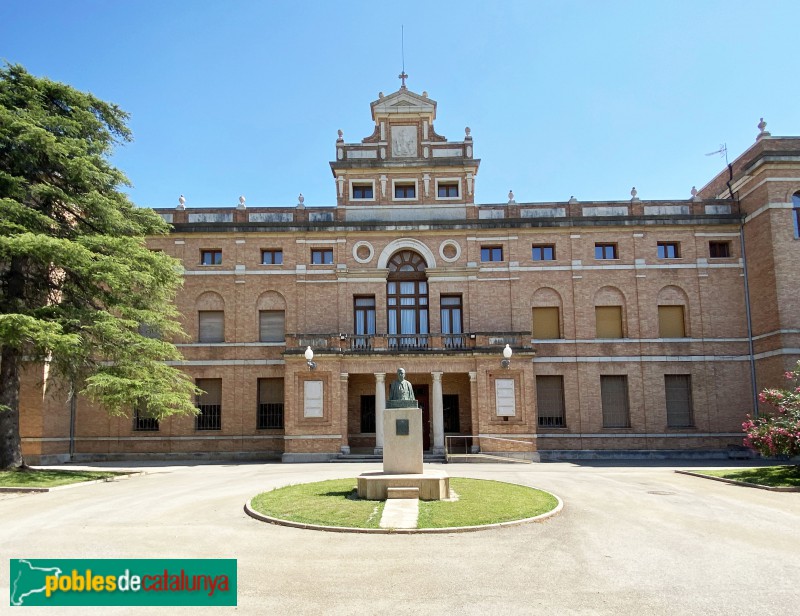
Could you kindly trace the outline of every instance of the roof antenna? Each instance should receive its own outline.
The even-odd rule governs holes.
[[[407,89],[405,81],[409,76],[405,73],[404,64],[404,25],[401,25],[401,49],[402,69],[402,73],[397,77],[401,79],[401,90]]]
[[[704,154],[707,156],[711,156],[719,154],[719,155],[724,156],[725,160],[726,160],[726,164],[728,164],[727,148],[726,144],[721,144],[718,150],[715,151],[710,153]]]

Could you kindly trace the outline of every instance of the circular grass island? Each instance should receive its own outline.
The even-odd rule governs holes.
[[[563,503],[557,496],[535,488],[496,481],[451,477],[450,482],[452,499],[436,501],[419,501],[419,513],[416,529],[380,528],[380,522],[386,502],[358,498],[356,478],[338,479],[286,486],[262,493],[251,499],[245,507],[246,512],[256,519],[278,524],[329,531],[417,533],[474,530],[543,519],[560,511]]]

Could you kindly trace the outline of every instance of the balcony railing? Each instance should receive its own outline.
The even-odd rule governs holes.
[[[388,349],[394,351],[411,351],[424,350],[429,348],[429,339],[431,337],[427,334],[405,334],[403,335],[392,335],[388,336]]]
[[[314,352],[363,353],[467,352],[473,351],[490,352],[501,352],[506,343],[518,350],[532,349],[530,332],[481,332],[475,333],[377,334],[362,334],[340,333],[333,334],[317,333],[308,333],[286,334],[286,352],[291,354],[304,351],[309,345]]]

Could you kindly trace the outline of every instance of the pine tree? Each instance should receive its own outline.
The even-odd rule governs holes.
[[[124,110],[67,85],[33,76],[17,64],[0,68],[0,468],[24,467],[19,432],[20,377],[23,362],[49,363],[49,375],[55,375],[64,383],[76,385],[82,393],[114,414],[127,414],[139,404],[155,417],[195,411],[192,398],[196,388],[184,373],[164,362],[182,359],[172,341],[182,336],[173,299],[181,280],[180,263],[162,253],[147,249],[144,237],[168,233],[168,225],[150,209],[136,207],[120,189],[130,184],[125,175],[108,162],[114,147],[132,140]]]

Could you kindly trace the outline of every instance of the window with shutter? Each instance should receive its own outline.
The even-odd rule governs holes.
[[[224,311],[198,311],[198,338],[199,342],[208,343],[221,343],[225,341],[224,332]]]
[[[603,428],[626,428],[630,427],[629,403],[628,399],[627,376],[611,375],[613,376],[601,376],[601,389],[603,424]]]
[[[285,339],[285,312],[277,310],[259,311],[259,326],[260,330],[259,339],[262,342],[283,343]]]
[[[536,376],[537,402],[538,425],[542,427],[565,427],[564,396],[563,377],[559,375],[553,376]]]
[[[684,317],[684,307],[679,305],[658,305],[659,329],[659,338],[682,338],[686,337]]]
[[[533,307],[532,337],[536,339],[556,339],[560,338],[560,328],[559,307]]]
[[[284,427],[284,378],[262,378],[258,380],[258,392],[257,429],[275,429]]]
[[[596,314],[596,338],[623,338],[622,311],[622,306],[598,306],[595,308]]]
[[[693,421],[692,403],[691,392],[691,375],[665,375],[665,390],[667,417],[667,421],[668,427],[678,428],[681,427],[693,427]]]
[[[221,409],[222,393],[221,389],[222,379],[197,379],[196,384],[198,388],[204,391],[198,396],[196,404],[200,411],[195,420],[197,430],[221,430]]]

